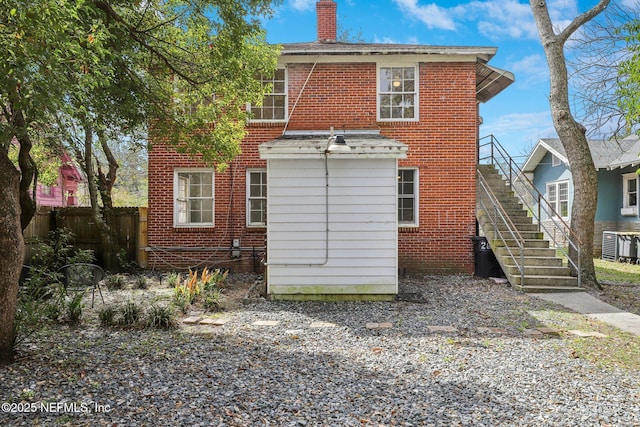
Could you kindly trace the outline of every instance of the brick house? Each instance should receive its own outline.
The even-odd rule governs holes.
[[[305,149],[305,137],[322,158],[322,141],[326,141],[332,129],[347,141],[361,141],[359,156],[366,160],[368,148],[379,153],[405,146],[405,152],[395,157],[394,195],[396,271],[443,273],[472,273],[474,262],[471,237],[476,234],[476,179],[477,145],[480,120],[479,105],[489,100],[513,82],[513,74],[487,65],[498,49],[491,47],[475,47],[350,43],[336,41],[336,3],[332,0],[319,0],[316,5],[317,19],[317,42],[284,44],[275,75],[263,80],[273,86],[272,94],[266,97],[262,107],[247,106],[253,116],[247,126],[248,135],[242,143],[242,154],[235,159],[224,173],[218,173],[169,148],[155,143],[149,155],[148,267],[164,269],[201,265],[231,266],[235,271],[261,269],[268,252],[267,189],[271,182],[267,175],[268,149],[289,146],[281,155],[296,164],[294,153]]]

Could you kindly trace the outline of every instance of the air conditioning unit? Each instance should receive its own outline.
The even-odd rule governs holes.
[[[602,248],[602,260],[617,261],[618,259],[618,232],[603,231]]]
[[[602,259],[613,261],[624,261],[632,263],[638,263],[640,259],[638,256],[639,234],[630,232],[617,232],[603,231],[602,250]]]

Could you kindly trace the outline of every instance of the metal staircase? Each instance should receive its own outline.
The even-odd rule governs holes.
[[[539,192],[495,138],[491,135],[480,140],[480,159],[477,169],[477,182],[476,215],[480,228],[490,245],[509,282],[514,288],[527,292],[560,292],[581,290],[580,267],[569,257],[568,248],[572,247],[579,255],[580,245],[571,234],[571,230]],[[576,271],[577,277],[571,274]]]

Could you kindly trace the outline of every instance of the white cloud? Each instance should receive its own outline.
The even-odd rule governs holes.
[[[408,19],[413,19],[422,22],[430,29],[456,30],[458,22],[474,22],[481,34],[492,40],[508,39],[538,39],[539,35],[533,18],[529,2],[521,0],[475,0],[449,8],[438,6],[435,2],[419,5],[418,0],[393,0]],[[558,32],[566,27],[580,12],[578,8],[577,0],[549,0],[548,4],[549,14]],[[622,0],[629,3],[638,3],[640,0]]]
[[[291,7],[296,10],[302,11],[313,10],[315,6],[316,2],[316,0],[290,0]]]
[[[423,5],[418,5],[417,0],[393,0],[399,7],[402,12],[406,14],[408,18],[417,20],[422,22],[430,29],[455,30],[455,24],[446,8],[439,7],[434,3]]]
[[[515,74],[518,85],[521,89],[523,86],[527,87],[536,86],[544,83],[548,83],[549,79],[549,71],[546,59],[543,55],[537,54],[526,56],[513,63],[509,64],[507,68]]]
[[[485,37],[495,40],[500,39],[505,37],[519,39],[530,39],[539,37],[537,31],[531,12],[530,5],[519,2],[515,0],[491,0],[487,1],[473,1],[469,3],[461,5],[455,8],[455,15],[461,19],[470,20],[476,20],[478,29]]]
[[[536,139],[547,137],[555,134],[549,110],[543,112],[519,113],[507,114],[499,117],[491,122],[482,125],[482,134],[507,135],[519,135],[520,137],[527,136]]]
[[[632,9],[636,9],[636,8],[640,7],[640,0],[621,0],[621,3],[624,7]]]

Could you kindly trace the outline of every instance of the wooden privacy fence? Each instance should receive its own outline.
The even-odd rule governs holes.
[[[72,232],[75,237],[73,244],[76,249],[89,249],[94,251],[98,263],[103,265],[103,250],[98,231],[90,207],[39,207],[33,219],[24,232],[25,242],[25,263],[29,262],[33,255],[36,248],[37,241],[46,239],[51,230],[66,229]],[[146,230],[147,207],[123,207],[113,209],[113,226],[118,236],[119,248],[126,250],[126,259],[130,262],[137,261],[141,266],[146,267],[146,253],[144,249],[147,241]]]

